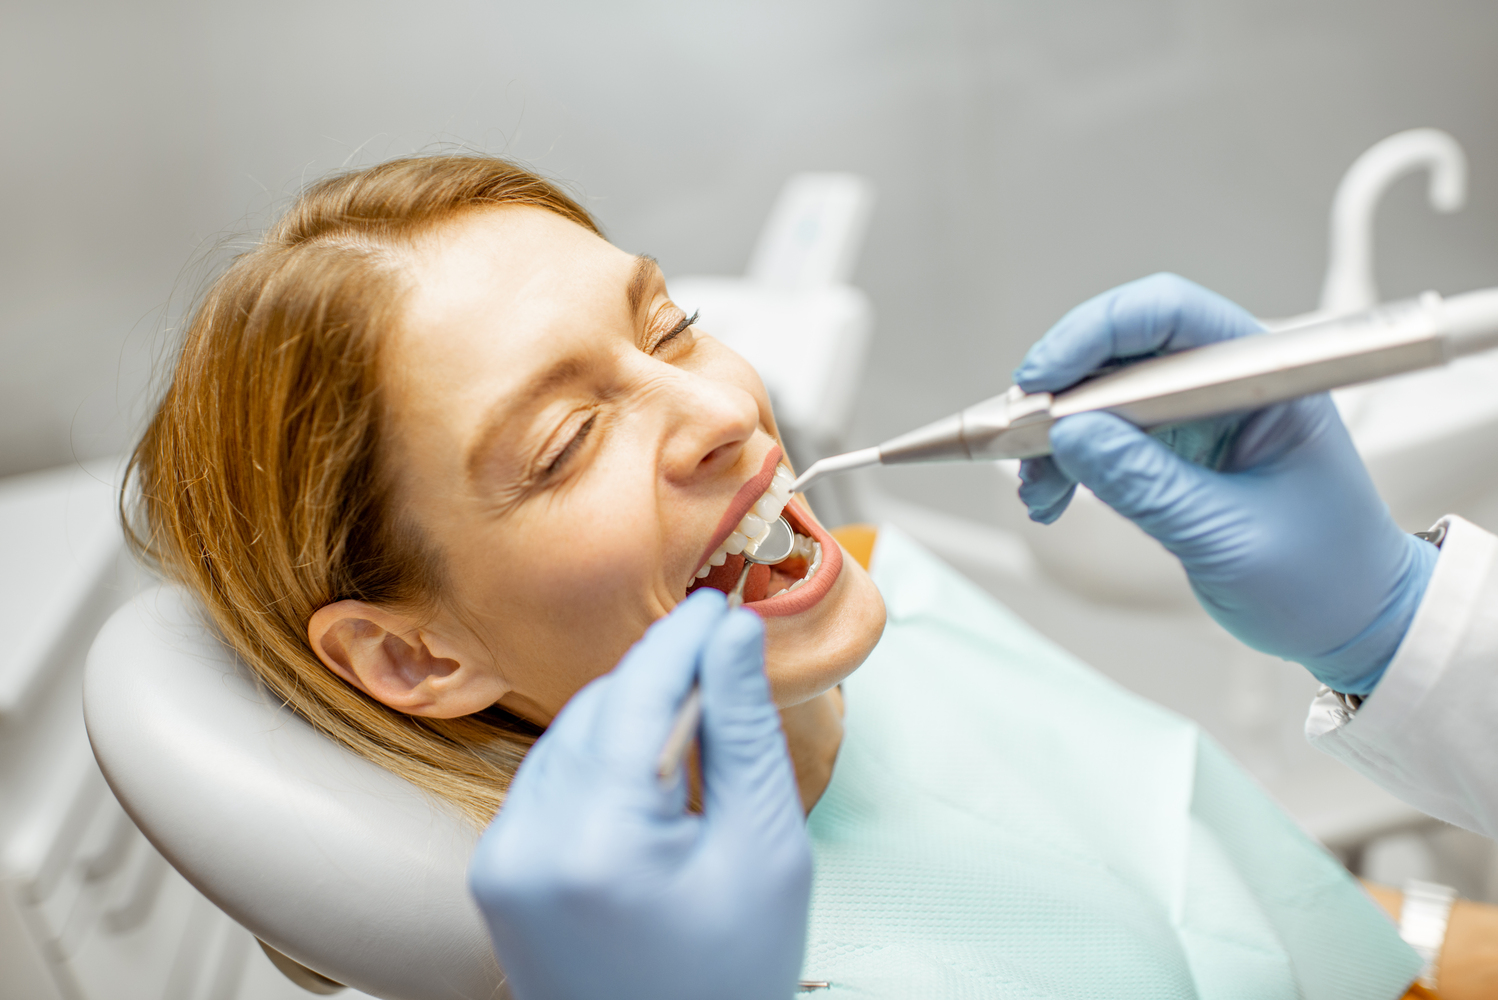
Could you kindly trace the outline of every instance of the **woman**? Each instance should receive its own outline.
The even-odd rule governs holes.
[[[820,863],[810,971],[843,983],[911,973],[900,991],[1127,995],[1126,982],[1153,996],[1226,995],[1249,982],[1263,995],[1318,995],[1353,963],[1373,995],[1397,996],[1411,976],[1397,941],[1367,903],[1191,728],[1121,694],[1032,638],[906,542],[881,543],[881,578],[915,619],[930,591],[943,592],[942,613],[893,632],[850,691],[868,707],[845,752],[840,684],[872,654],[885,626],[885,603],[867,573],[787,490],[775,420],[756,373],[673,304],[655,262],[609,246],[585,211],[551,184],[502,160],[436,156],[388,163],[317,184],[209,290],[190,328],[170,388],[135,455],[137,546],[202,600],[218,627],[276,694],[331,737],[487,822],[527,746],[584,683],[608,670],[649,625],[700,585],[727,589],[737,577],[745,539],[782,511],[798,533],[798,551],[781,565],[750,571],[745,601],[766,620],[766,664],[807,810],[844,774],[812,821]],[[1077,690],[1140,756],[1102,785],[1106,753],[1085,752],[1092,734],[1049,725],[1024,705],[1053,689],[1026,689],[1023,669],[977,704],[1021,703],[1011,722],[1050,752],[1017,765],[994,740],[960,738],[993,726],[960,700],[962,686],[993,687],[993,672],[973,663],[997,649],[1057,690]],[[1182,811],[1194,774],[1215,774],[1234,794],[1217,816]],[[908,667],[943,642],[945,704]],[[950,922],[973,897],[938,898],[954,880],[986,886],[977,925]],[[1278,853],[1240,844],[1212,824],[1259,823]],[[1239,911],[1310,917],[1289,934],[1238,919]],[[1317,891],[1283,900],[1283,872],[1299,864]],[[1092,834],[1097,804],[1111,803],[1137,819]],[[1149,831],[1185,831],[1176,851],[1148,843]],[[1132,784],[1163,762],[1175,783]],[[971,854],[931,867],[945,842]],[[1026,862],[1005,868],[971,859],[998,855]],[[977,943],[961,954],[943,951],[956,935]],[[899,770],[915,760],[932,769],[928,780]],[[906,888],[930,911],[899,904]],[[1023,935],[1049,919],[1050,936]]]

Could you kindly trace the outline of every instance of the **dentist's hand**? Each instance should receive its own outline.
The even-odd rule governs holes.
[[[1082,414],[1059,421],[1050,433],[1054,456],[1022,463],[1020,495],[1034,520],[1050,524],[1064,511],[1078,482],[1151,535],[1182,561],[1199,602],[1219,622],[1248,646],[1304,664],[1320,681],[1343,693],[1366,694],[1374,689],[1408,628],[1435,565],[1436,547],[1401,531],[1376,492],[1328,395],[1317,395],[1255,412],[1203,421],[1150,435],[1108,414]],[[1025,391],[1061,391],[1106,363],[1261,333],[1262,327],[1250,314],[1227,300],[1174,275],[1162,274],[1126,284],[1076,307],[1031,348],[1014,378]]]
[[[517,1000],[699,1000],[703,997],[751,1000],[794,997],[805,944],[812,859],[799,794],[763,666],[763,627],[752,611],[726,609],[724,594],[703,588],[654,625],[612,672],[594,681],[571,700],[524,760],[498,816],[478,844],[469,871],[470,886],[489,924],[495,951]],[[685,781],[661,788],[655,770],[676,709],[696,676],[702,691],[703,814],[688,814]]]

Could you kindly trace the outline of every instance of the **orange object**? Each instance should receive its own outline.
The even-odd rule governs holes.
[[[854,523],[835,528],[830,532],[846,552],[867,571],[877,539],[878,530],[876,526],[862,523]]]

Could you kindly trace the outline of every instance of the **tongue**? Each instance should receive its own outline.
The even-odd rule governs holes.
[[[713,568],[707,577],[695,582],[691,590],[706,587],[729,593],[737,582],[745,560],[742,555],[730,555],[722,566]],[[764,599],[768,594],[771,575],[771,570],[769,566],[757,564],[751,567],[744,589],[744,602],[748,603]]]

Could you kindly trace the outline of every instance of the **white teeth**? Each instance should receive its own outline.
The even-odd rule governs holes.
[[[761,542],[769,534],[771,525],[782,514],[792,495],[790,488],[795,479],[785,466],[778,465],[767,490],[742,519],[733,532],[719,546],[696,574],[696,579],[704,579],[712,568],[723,565],[728,555],[738,555]],[[792,554],[811,561],[816,543],[797,533]]]
[[[751,512],[745,515],[737,528],[751,540],[757,541],[767,534],[769,529],[769,523]]]
[[[788,592],[789,588],[783,588],[770,597],[777,597]]]
[[[803,535],[796,534],[792,551],[792,556],[810,560],[812,556],[815,543],[809,538]]]

